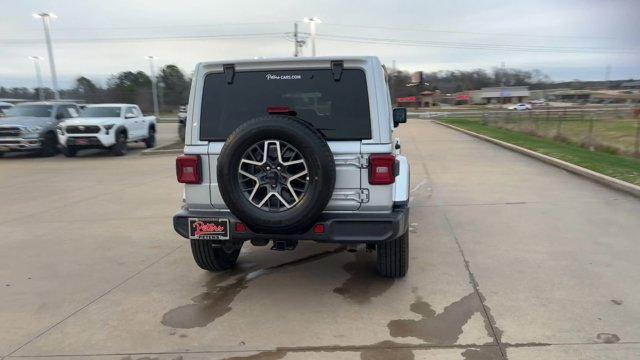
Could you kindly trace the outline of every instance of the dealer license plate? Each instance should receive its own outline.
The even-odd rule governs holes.
[[[189,218],[189,238],[192,239],[217,240],[222,240],[229,239],[229,223],[228,219],[218,218]]]

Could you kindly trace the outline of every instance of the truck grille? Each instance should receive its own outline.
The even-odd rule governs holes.
[[[18,127],[0,127],[0,137],[20,137],[21,133],[21,129]]]
[[[66,132],[70,134],[90,134],[99,133],[100,131],[100,127],[95,125],[88,125],[84,126],[80,125],[74,126],[76,125],[71,125],[73,126],[67,126],[65,129]]]

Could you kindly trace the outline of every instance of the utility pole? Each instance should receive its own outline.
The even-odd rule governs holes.
[[[321,23],[322,21],[317,17],[312,17],[310,18],[304,18],[305,22],[309,23],[310,36],[311,42],[312,52],[312,56],[316,57],[316,23]]]
[[[56,100],[60,99],[58,88],[57,77],[51,39],[50,32],[50,19],[58,17],[54,14],[49,12],[42,12],[40,13],[34,13],[33,16],[35,18],[39,18],[42,20],[47,48],[50,67],[54,97]]]
[[[152,91],[154,111],[154,116],[155,114],[156,119],[159,119],[159,111],[158,100],[157,85],[156,81],[154,61],[157,58],[154,56],[146,56],[146,57],[149,61],[151,78],[152,84]]]
[[[505,77],[506,73],[505,69],[505,65],[504,61],[502,62],[501,63],[501,85],[500,83],[501,88],[500,99],[501,104],[504,104],[504,95]]]
[[[298,23],[296,22],[294,22],[294,57],[298,57],[299,55],[299,49],[298,30]]]
[[[41,58],[37,56],[29,56],[29,59],[33,60],[34,63],[36,76],[38,92],[38,97],[40,101],[44,101],[43,85],[41,73],[40,62]]]

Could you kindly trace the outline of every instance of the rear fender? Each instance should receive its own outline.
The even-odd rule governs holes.
[[[408,203],[410,191],[410,169],[408,161],[406,157],[402,155],[396,155],[396,160],[399,166],[398,167],[399,171],[395,178],[393,189],[393,203]]]

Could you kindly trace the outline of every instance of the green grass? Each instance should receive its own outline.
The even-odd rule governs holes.
[[[486,126],[479,121],[459,119],[451,119],[442,121],[444,122],[474,132],[519,146],[601,173],[633,184],[640,185],[640,160],[600,151],[592,151],[576,144],[559,142],[549,139],[503,129]]]

